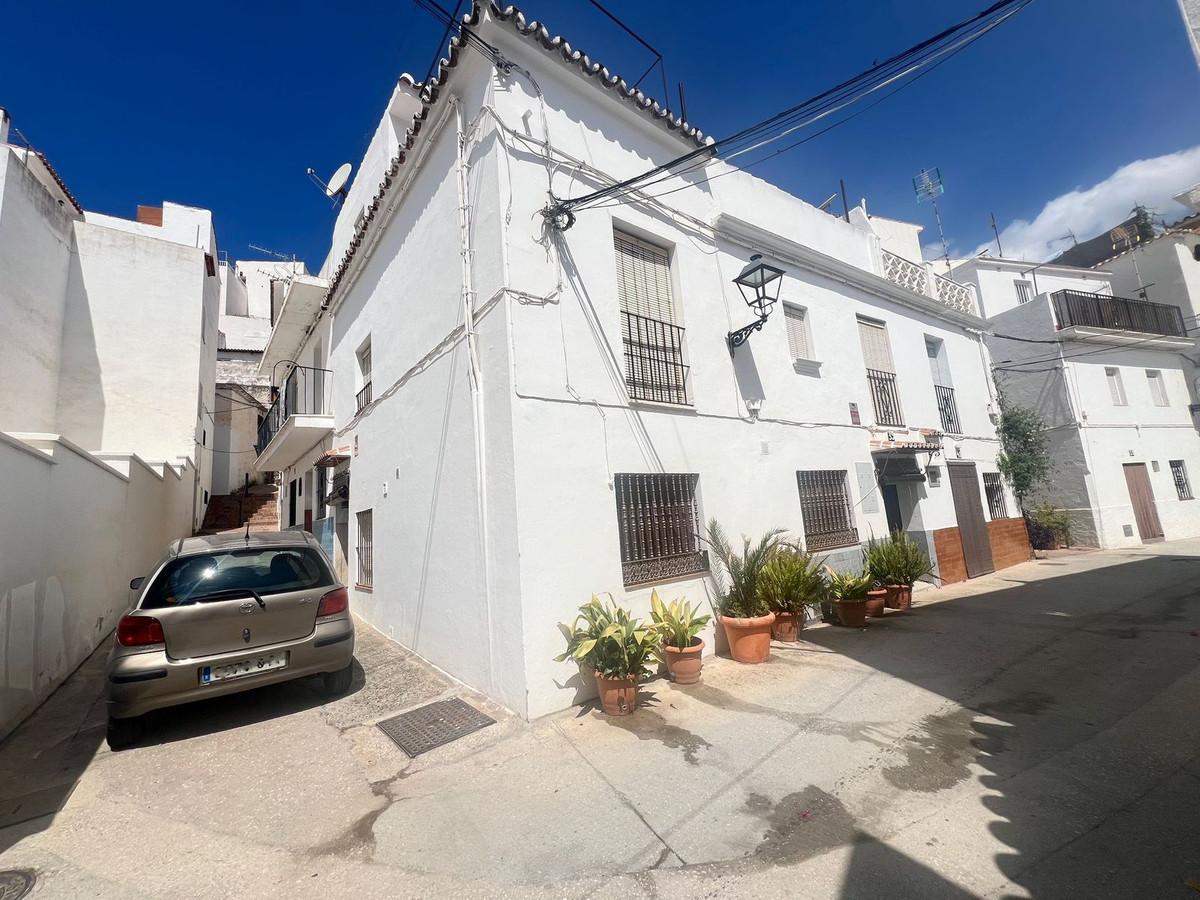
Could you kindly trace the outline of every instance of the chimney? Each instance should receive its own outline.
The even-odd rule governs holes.
[[[0,144],[7,143],[10,129],[11,119],[6,109],[0,107]]]

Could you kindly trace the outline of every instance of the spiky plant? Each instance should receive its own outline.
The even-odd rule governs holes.
[[[791,544],[782,543],[765,565],[759,579],[759,593],[769,608],[777,612],[800,614],[809,606],[818,606],[828,592],[821,563],[809,553]]]
[[[768,531],[755,543],[743,535],[741,552],[736,552],[717,520],[713,518],[708,522],[706,542],[712,549],[723,572],[714,572],[719,590],[718,611],[727,617],[748,618],[764,615],[770,611],[759,590],[759,582],[764,568],[778,547],[783,530],[778,528]]]
[[[850,572],[839,572],[825,566],[828,576],[830,593],[834,601],[840,603],[857,603],[864,602],[867,598],[868,591],[872,588],[874,581],[873,575],[866,571],[856,573]]]

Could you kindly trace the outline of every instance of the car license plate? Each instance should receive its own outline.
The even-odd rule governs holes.
[[[258,655],[220,666],[205,666],[200,669],[200,683],[206,684],[249,676],[286,667],[288,663],[288,652],[275,652]]]

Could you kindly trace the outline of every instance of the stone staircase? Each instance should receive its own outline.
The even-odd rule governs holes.
[[[252,486],[248,495],[237,494],[211,496],[202,527],[197,534],[214,534],[243,529],[248,519],[251,531],[279,531],[278,504],[278,489],[272,486]]]

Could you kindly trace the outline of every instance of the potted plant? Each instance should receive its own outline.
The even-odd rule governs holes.
[[[659,639],[657,630],[633,618],[629,611],[611,602],[603,603],[594,594],[589,602],[579,608],[579,614],[571,626],[561,622],[558,627],[567,640],[567,651],[555,658],[559,662],[571,659],[594,672],[603,712],[615,716],[629,714],[636,708],[637,684],[648,672],[648,661],[656,655]]]
[[[866,626],[866,617],[865,604],[868,592],[872,587],[873,579],[869,572],[850,573],[838,572],[826,567],[829,583],[829,587],[839,619],[844,626],[861,628]]]
[[[712,620],[709,614],[697,615],[697,611],[681,597],[664,605],[655,590],[651,592],[651,617],[659,636],[659,658],[665,665],[672,680],[678,684],[693,684],[699,681],[702,665],[703,640],[699,636],[700,631]]]
[[[883,616],[890,590],[890,586],[894,584],[895,572],[898,555],[895,544],[890,536],[882,540],[870,539],[863,553],[864,570],[870,574],[873,580],[873,586],[868,595],[865,605],[865,614],[869,617],[878,617]]]
[[[911,608],[912,588],[916,582],[933,575],[934,567],[929,557],[921,547],[906,534],[896,531],[885,542],[881,542],[878,566],[871,566],[871,571],[887,591],[887,606],[894,609],[906,610]]]
[[[749,538],[743,536],[743,546],[740,553],[735,552],[717,521],[713,518],[708,525],[706,542],[711,546],[724,574],[716,572],[719,593],[717,613],[726,635],[732,657],[742,663],[761,663],[769,659],[771,626],[775,618],[758,588],[763,569],[777,548],[782,529],[774,529],[766,533],[752,546]]]
[[[785,642],[796,642],[805,624],[807,607],[819,605],[826,595],[826,585],[820,564],[808,553],[791,544],[781,544],[764,567],[759,581],[760,591],[768,606],[776,614],[771,633],[774,639]]]

